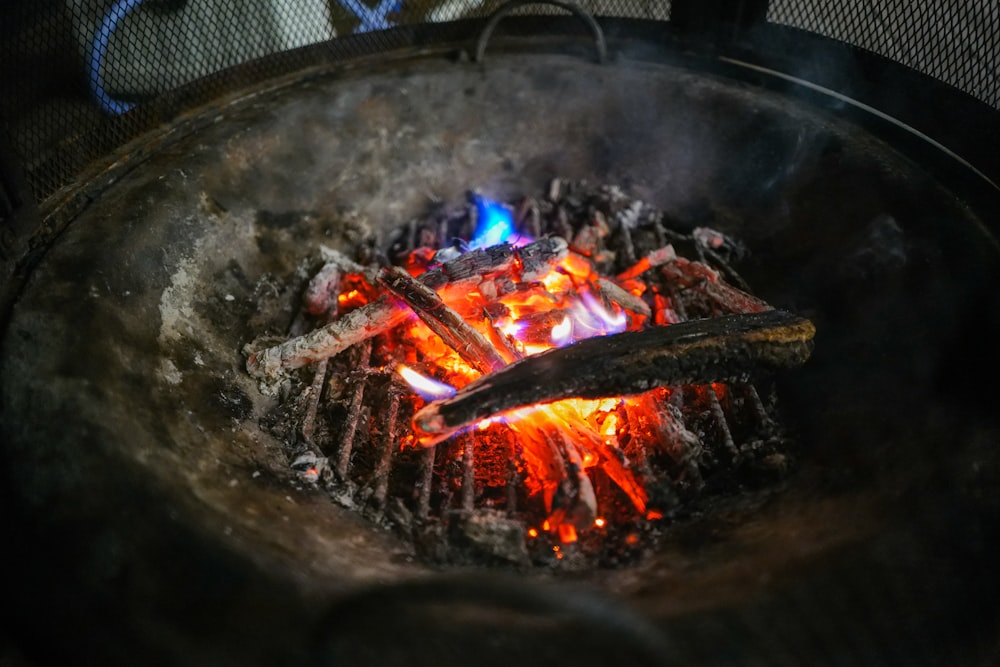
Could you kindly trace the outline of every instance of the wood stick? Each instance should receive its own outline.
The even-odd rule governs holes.
[[[636,255],[633,240],[629,226],[624,220],[620,220],[618,229],[619,233],[619,239],[620,251],[626,261],[633,265],[636,261]]]
[[[758,391],[755,385],[751,383],[743,385],[746,396],[750,404],[759,429],[771,427],[772,421],[761,399]]]
[[[599,276],[597,283],[599,294],[610,301],[616,304],[625,310],[631,311],[648,317],[651,316],[652,312],[648,304],[640,298],[634,295],[610,280]]]
[[[407,271],[399,267],[383,270],[379,277],[378,282],[402,300],[417,314],[420,319],[467,363],[474,368],[485,374],[498,370],[506,365],[505,360],[487,339],[445,303],[436,292],[410,276]]]
[[[314,275],[308,284],[303,297],[303,306],[310,315],[316,316],[325,315],[331,319],[336,312],[341,276],[341,270],[337,264],[328,262]]]
[[[247,369],[253,376],[266,379],[278,376],[281,371],[300,367],[333,356],[354,345],[384,332],[402,323],[409,313],[388,295],[384,295],[376,300],[323,327],[271,347],[253,352],[248,356]],[[510,270],[517,261],[529,267],[531,271],[539,271],[542,264],[550,266],[564,258],[568,247],[563,239],[542,239],[517,250],[505,244],[468,252],[422,275],[418,281],[436,291],[450,285],[457,287],[475,287],[484,277]]]
[[[811,353],[815,327],[809,320],[783,311],[731,315],[588,339],[527,358],[467,385],[452,398],[428,404],[414,416],[415,431],[424,438],[425,445],[437,442],[469,424],[511,409],[570,398],[598,398],[641,393],[658,386],[671,386],[740,379],[753,371],[793,367],[804,363]]]
[[[716,265],[719,269],[736,287],[744,292],[750,293],[750,286],[734,268],[718,253],[710,248],[705,248],[705,252],[706,258]]]
[[[553,265],[565,258],[568,253],[568,243],[564,238],[556,237],[541,239],[516,250],[518,273],[521,281],[528,282],[540,279],[550,271]]]
[[[738,313],[761,312],[772,309],[766,302],[748,293],[729,285],[720,279],[719,273],[707,265],[682,258],[677,258],[661,266],[661,270],[671,283],[696,289],[725,311]]]
[[[669,244],[651,252],[617,276],[618,280],[626,280],[637,278],[650,269],[660,266],[677,258],[676,252],[672,245]]]
[[[516,346],[514,340],[499,329],[493,319],[488,312],[484,311],[483,316],[488,323],[489,327],[490,341],[495,347],[504,359],[504,361],[508,364],[518,360],[523,356],[520,351]]]
[[[339,268],[342,273],[350,273],[359,274],[363,276],[371,282],[374,281],[377,270],[359,263],[353,260],[342,252],[324,245],[319,246],[321,257],[326,264],[332,264]]]
[[[386,331],[403,322],[409,314],[389,296],[385,295],[361,308],[354,310],[330,324],[266,349],[251,353],[248,358],[247,369],[253,376],[260,378],[273,378],[283,370],[293,369],[331,357],[348,348]]]
[[[627,494],[639,512],[644,514],[648,498],[644,489],[637,482],[632,472],[625,467],[622,459],[623,453],[617,448],[607,443],[606,438],[594,431],[588,423],[581,419],[573,408],[555,411],[558,417],[568,428],[576,445],[587,450],[601,461],[600,466],[613,482]]]

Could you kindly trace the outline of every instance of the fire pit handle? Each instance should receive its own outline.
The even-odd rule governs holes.
[[[576,3],[563,0],[509,0],[493,13],[477,39],[474,62],[479,63],[483,62],[486,46],[499,21],[516,9],[522,6],[532,4],[545,4],[557,6],[568,11],[582,19],[593,33],[596,45],[598,63],[605,64],[607,57],[606,44],[602,29],[593,17]]]

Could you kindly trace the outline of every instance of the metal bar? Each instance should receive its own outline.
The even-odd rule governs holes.
[[[750,402],[754,415],[758,421],[758,425],[761,429],[770,425],[771,419],[761,399],[758,391],[756,387],[753,383],[744,384],[746,397]]]
[[[341,276],[339,270],[327,271],[328,264],[311,281],[307,293],[313,298],[307,305],[307,309],[312,306],[322,306],[326,308],[325,320],[328,324],[336,318],[338,311],[338,296]],[[309,390],[308,402],[301,429],[303,439],[312,447],[314,442],[315,422],[319,404],[327,376],[330,359],[326,358],[317,363]],[[317,285],[317,279],[323,273],[326,278],[325,284]],[[320,295],[314,292],[323,292]],[[320,300],[324,303],[315,303]]]
[[[393,267],[382,271],[379,277],[379,283],[405,302],[432,331],[436,334],[468,364],[485,374],[502,368],[507,363],[497,349],[481,333],[466,322],[460,315],[447,305],[435,291],[411,277],[407,271],[399,267]]]
[[[519,449],[518,444],[512,433],[508,432],[508,450],[509,448],[506,488],[506,511],[508,516],[513,516],[517,510],[517,494],[520,481],[519,476],[519,469],[522,464],[522,455]]]
[[[417,517],[422,520],[426,520],[429,516],[430,512],[430,503],[432,490],[434,465],[437,451],[437,447],[432,447],[424,450],[421,457],[420,464],[420,475],[417,485]]]
[[[304,441],[312,447],[314,443],[315,423],[320,399],[327,375],[328,367],[328,359],[324,359],[317,364],[315,370],[312,382],[308,390],[309,394],[305,413],[302,421],[301,434]]]
[[[475,476],[474,437],[470,435],[466,435],[463,439],[463,455],[462,459],[463,475],[460,501],[462,510],[470,512],[474,509],[475,487]]]
[[[370,339],[361,344],[358,360],[356,364],[357,381],[348,411],[348,415],[341,438],[335,470],[340,481],[346,481],[349,470],[350,458],[354,440],[363,405],[365,391],[371,351],[371,341]]]
[[[389,403],[385,413],[385,420],[383,424],[380,457],[374,472],[374,481],[373,500],[376,508],[383,509],[385,506],[392,455],[396,445],[396,429],[400,400],[399,393],[390,386],[389,391]]]
[[[714,385],[709,385],[706,393],[709,401],[709,407],[717,428],[722,439],[722,443],[724,447],[734,458],[738,457],[738,452],[725,414],[720,402],[716,391]]]
[[[547,4],[556,6],[570,12],[584,21],[593,35],[597,52],[597,62],[601,64],[605,63],[607,59],[607,48],[602,29],[595,19],[576,3],[562,0],[509,0],[493,13],[477,39],[476,47],[473,59],[477,64],[484,61],[486,47],[498,23],[507,15],[521,6],[535,4]]]

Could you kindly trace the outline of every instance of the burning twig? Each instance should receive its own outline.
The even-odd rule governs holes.
[[[649,253],[648,255],[632,265],[622,273],[618,275],[618,279],[622,281],[637,278],[650,269],[660,266],[666,263],[678,259],[673,246],[668,244]]]
[[[727,312],[763,312],[771,308],[766,302],[731,286],[720,280],[718,273],[704,264],[677,257],[671,261],[663,264],[660,269],[671,283],[689,288],[697,285],[701,294]]]
[[[669,228],[665,214],[615,188],[554,180],[546,197],[526,198],[514,209],[474,194],[461,210],[436,212],[403,228],[389,251],[396,268],[378,273],[333,250],[321,248],[326,265],[309,282],[298,321],[305,325],[329,316],[318,331],[251,353],[247,367],[258,378],[279,380],[282,372],[318,361],[311,384],[300,372],[289,386],[298,390],[293,423],[279,422],[294,467],[306,476],[334,475],[331,494],[379,519],[383,513],[405,533],[418,526],[417,551],[435,559],[451,559],[472,545],[487,554],[520,563],[527,543],[536,562],[553,562],[570,554],[609,555],[611,563],[639,548],[634,521],[653,521],[706,489],[744,483],[738,474],[779,450],[781,427],[751,384],[711,385],[717,381],[742,380],[755,371],[795,366],[809,357],[814,329],[808,320],[777,311],[750,294],[728,262],[743,255],[739,243],[705,227],[686,235]],[[302,454],[301,444],[330,433],[339,441],[322,444],[331,454],[328,468],[317,446]],[[326,365],[348,380],[347,391],[325,391]],[[408,451],[413,444],[432,444],[464,431],[453,448]],[[401,377],[372,389],[370,365]],[[560,234],[515,248],[502,242],[527,243],[529,235]],[[421,406],[408,433],[397,423]],[[332,410],[319,410],[317,400],[337,402]],[[330,359],[352,345],[358,352]],[[571,553],[554,542],[580,545]],[[333,321],[338,303],[346,314]],[[409,483],[411,491],[389,498]],[[415,393],[400,392],[403,380]]]
[[[524,359],[468,385],[452,398],[428,404],[414,416],[414,426],[430,442],[439,441],[467,425],[511,409],[568,398],[597,398],[640,393],[657,386],[703,384],[739,377],[757,370],[792,367],[803,363],[809,356],[815,328],[809,320],[783,311],[773,311],[726,316],[583,340],[567,347],[555,349]]]
[[[652,313],[650,307],[640,298],[634,295],[608,279],[600,277],[597,282],[599,294],[611,302],[616,304],[625,310],[637,313],[647,317],[651,316]]]
[[[325,326],[277,345],[251,353],[248,358],[247,369],[254,377],[273,378],[283,370],[297,368],[335,355],[347,348],[391,329],[404,321],[408,313],[387,294]],[[564,257],[568,249],[565,240],[552,238],[540,240],[516,251],[506,244],[466,253],[421,276],[419,282],[436,292],[446,286],[457,289],[475,287],[485,276],[506,271],[518,260],[525,271],[539,273],[543,266],[550,266]]]
[[[489,312],[484,311],[483,316],[489,323],[488,332],[492,344],[502,356],[507,364],[511,363],[519,359],[523,356],[510,336],[501,331],[492,317]]]
[[[402,300],[417,314],[420,319],[467,363],[481,372],[486,374],[504,367],[506,363],[502,356],[484,336],[462,319],[460,315],[446,305],[436,292],[410,276],[403,268],[395,267],[384,271],[379,275],[379,282]]]

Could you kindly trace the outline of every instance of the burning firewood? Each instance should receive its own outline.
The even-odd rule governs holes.
[[[471,366],[483,373],[489,373],[504,367],[506,363],[504,359],[484,336],[468,324],[453,310],[447,306],[434,290],[414,279],[403,269],[397,267],[384,271],[379,277],[379,282],[406,303],[430,329],[455,351]]]
[[[304,289],[301,324],[317,323],[317,330],[250,353],[246,368],[262,381],[284,380],[303,409],[292,452],[300,452],[302,435],[310,446],[308,463],[330,460],[330,472],[321,478],[335,499],[413,535],[418,551],[449,560],[463,544],[510,562],[562,559],[578,541],[593,553],[606,553],[605,538],[625,551],[641,543],[634,530],[659,518],[685,493],[688,501],[712,486],[715,470],[750,470],[780,442],[771,394],[761,394],[746,380],[802,364],[811,353],[814,327],[808,320],[772,307],[750,293],[729,262],[745,250],[735,240],[706,227],[688,235],[669,229],[659,211],[613,187],[591,188],[558,180],[544,197],[526,198],[516,210],[472,194],[460,211],[409,223],[387,250],[394,267],[378,272],[324,248],[325,264]],[[316,361],[317,374],[289,372]],[[527,543],[515,545],[519,525]],[[504,536],[494,549],[489,535]],[[328,320],[341,304],[343,314]]]
[[[293,369],[333,356],[354,345],[391,329],[404,321],[409,314],[387,293],[375,301],[323,327],[266,349],[252,352],[248,357],[247,370],[256,377],[272,378],[283,370]],[[535,274],[545,265],[559,261],[567,253],[567,245],[562,239],[551,238],[540,240],[518,251],[505,244],[466,253],[421,276],[420,282],[434,291],[448,286],[453,289],[465,289],[476,286],[484,277],[510,269],[519,260],[525,271]]]
[[[469,425],[510,410],[571,398],[592,399],[645,392],[655,387],[700,384],[737,379],[756,371],[793,367],[804,363],[809,356],[815,328],[809,320],[783,311],[772,310],[759,313],[732,315],[583,340],[567,347],[553,349],[517,362],[468,385],[451,398],[430,403],[414,416],[414,425],[430,445]]]

